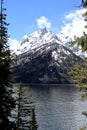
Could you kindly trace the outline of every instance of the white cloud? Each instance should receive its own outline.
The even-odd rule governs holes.
[[[76,10],[75,12],[67,14],[65,17],[65,22],[63,27],[62,25],[61,32],[62,33],[69,36],[71,38],[73,38],[75,36],[79,36],[79,37],[83,35],[83,31],[87,31],[86,30],[84,27],[87,23],[85,22],[82,16],[82,14],[86,12],[87,10],[87,9],[83,9],[79,10]]]
[[[45,27],[49,29],[51,28],[51,24],[50,20],[49,20],[44,16],[39,17],[41,18],[36,19],[37,25],[40,29],[41,28]]]

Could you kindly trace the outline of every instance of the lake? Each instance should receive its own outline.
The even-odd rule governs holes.
[[[55,84],[57,85],[30,85],[30,89],[32,93],[33,99],[35,101],[36,111],[36,115],[38,126],[39,124],[38,130],[79,130],[79,128],[83,126],[83,125],[87,123],[87,118],[80,112],[86,111],[87,109],[87,101],[82,102],[80,98],[81,93],[80,91],[76,89],[76,87],[68,85],[59,85]]]

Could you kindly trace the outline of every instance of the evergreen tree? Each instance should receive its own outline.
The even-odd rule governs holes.
[[[21,83],[18,85],[17,86],[15,92],[16,93],[15,98],[16,96],[16,110],[17,116],[13,117],[16,118],[16,123],[17,129],[24,130],[22,129],[26,130],[24,129],[28,130],[26,129],[33,130],[37,130],[37,122],[35,116],[35,109],[34,104],[31,99],[31,93],[29,91],[29,87],[22,86],[24,85]]]
[[[87,57],[86,59],[85,57],[84,62],[76,64],[72,69],[71,67],[71,72],[69,72],[69,73],[73,79],[75,83],[77,83],[79,89],[85,92],[84,93],[84,94],[81,95],[81,99],[83,100],[87,98]],[[83,32],[83,36],[79,37],[75,37],[74,41],[70,42],[70,46],[71,44],[72,46],[76,44],[77,44],[78,47],[79,45],[84,53],[84,51],[87,52],[87,33]],[[82,0],[82,3],[80,7],[82,6],[83,7],[87,8],[87,0]],[[83,15],[85,21],[87,21],[87,10]],[[87,126],[83,126],[83,127],[79,129],[81,130],[86,130],[87,128]],[[87,117],[87,112],[85,111],[81,113]],[[87,28],[87,25],[84,27]]]
[[[85,58],[83,63],[80,63],[76,64],[74,68],[73,67],[70,73],[69,73],[73,79],[74,79],[75,83],[80,84],[78,85],[82,86],[83,89],[84,87],[83,88],[84,85],[87,86],[87,58]],[[72,41],[68,44],[70,44],[70,46],[74,46],[76,43],[78,47],[79,46],[80,46],[83,52],[87,52],[87,33],[85,32],[83,32],[83,36],[79,37],[75,37],[74,41]],[[82,0],[82,2],[81,6],[83,7],[87,7],[87,0]],[[81,16],[83,16],[85,21],[87,21],[87,11]],[[84,27],[87,28],[87,25]]]
[[[79,89],[82,90],[83,88],[84,92],[87,88],[87,58],[85,58],[85,61],[81,63],[82,62],[79,62],[76,64],[75,65],[72,69],[71,67],[71,72],[69,72],[69,73],[73,79],[76,84],[77,84]]]
[[[10,122],[9,121],[8,117],[10,116],[11,111],[15,106],[14,99],[12,97],[12,90],[11,86],[12,87],[10,83],[10,61],[11,63],[10,57],[10,53],[9,48],[7,42],[8,42],[8,38],[7,29],[8,23],[6,23],[6,14],[3,12],[7,9],[3,8],[3,0],[0,0],[0,128],[1,130],[5,130],[9,129],[8,127]]]
[[[35,109],[34,106],[31,110],[31,119],[29,127],[29,130],[37,130],[38,127],[35,115]]]

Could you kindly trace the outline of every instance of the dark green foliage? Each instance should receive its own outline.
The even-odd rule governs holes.
[[[22,86],[24,85],[21,83],[20,84],[16,86],[15,92],[16,104],[16,108],[15,110],[17,114],[17,117],[16,115],[14,116],[16,124],[16,128],[22,130],[29,130],[27,129],[32,130],[37,130],[37,122],[35,116],[35,109],[34,104],[31,100],[31,93],[29,91],[29,87]]]
[[[78,62],[72,69],[71,67],[71,72],[69,72],[69,73],[74,80],[74,82],[78,84],[83,87],[83,86],[87,85],[87,60],[85,60],[85,61],[81,63],[82,62]]]
[[[37,130],[38,127],[35,115],[35,108],[32,108],[31,111],[31,119],[30,123],[29,130]]]
[[[10,84],[10,64],[11,60],[10,57],[10,53],[9,48],[7,43],[8,39],[7,28],[8,24],[6,22],[6,14],[3,12],[7,9],[3,8],[3,0],[0,0],[0,7],[1,5],[0,12],[0,129],[2,130],[6,129],[4,130],[10,129],[8,128],[9,126],[9,122],[8,118],[10,115],[11,110],[15,107],[14,99],[12,97],[12,88],[11,88],[12,86]]]

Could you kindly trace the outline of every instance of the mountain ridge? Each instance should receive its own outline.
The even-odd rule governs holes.
[[[22,81],[24,83],[70,83],[72,82],[70,76],[68,74],[69,70],[70,72],[70,67],[72,67],[76,62],[81,61],[82,61],[82,59],[74,54],[71,50],[59,43],[58,39],[57,38],[57,43],[54,39],[48,42],[44,42],[44,44],[39,44],[31,48],[26,51],[25,51],[19,55],[16,56],[13,60],[11,65],[11,69],[13,74],[13,80],[14,82],[18,82]],[[24,44],[23,42],[22,45]]]
[[[47,28],[45,27],[43,28],[38,30],[26,36],[26,38],[25,38],[20,42],[18,43],[16,48],[15,52],[17,55],[27,52],[25,51],[30,51],[42,45],[54,42],[61,44],[64,46],[65,46],[69,49],[70,49],[77,55],[82,57],[86,56],[86,53],[82,53],[81,48],[80,50],[77,46],[71,47],[70,47],[68,43],[73,40],[67,36],[66,35],[61,33],[57,34],[53,34],[51,31],[47,30]],[[14,52],[14,47],[13,50],[11,46],[12,52]]]
[[[20,43],[20,47],[19,51],[20,49],[20,54],[25,52],[28,51],[29,51],[41,45],[46,44],[50,42],[59,42],[58,39],[59,38],[55,35],[50,31],[49,31],[45,28],[38,30],[34,32],[28,36],[27,37],[27,38]]]

